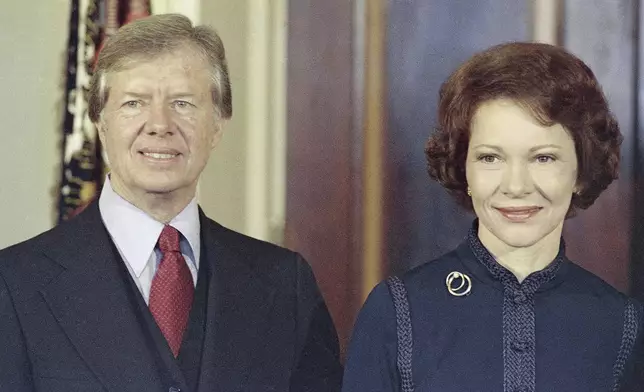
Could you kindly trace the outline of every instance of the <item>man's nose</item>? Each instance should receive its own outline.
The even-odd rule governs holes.
[[[166,105],[159,103],[154,103],[150,105],[150,109],[148,119],[146,126],[146,132],[151,135],[157,135],[162,136],[167,133],[171,133],[171,125],[169,109]]]

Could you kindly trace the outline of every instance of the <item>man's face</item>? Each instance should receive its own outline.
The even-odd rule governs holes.
[[[109,89],[109,96],[98,125],[100,138],[107,155],[111,171],[110,178],[115,190],[128,200],[136,199],[148,194],[179,194],[194,197],[198,178],[207,163],[211,149],[215,147],[221,136],[219,119],[211,97],[212,79],[206,62],[189,49],[175,51],[152,60],[135,63],[124,70],[107,75],[107,85]]]

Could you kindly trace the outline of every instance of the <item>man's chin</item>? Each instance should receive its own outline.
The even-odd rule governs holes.
[[[122,182],[118,181],[115,188],[118,193],[130,194],[134,197],[140,197],[144,195],[166,195],[170,196],[175,195],[183,195],[196,192],[196,182],[192,183],[185,180],[185,175],[171,175],[155,173],[148,173],[144,176],[142,172],[134,178],[129,178],[130,181]],[[118,192],[122,187],[124,192]]]
[[[151,194],[155,194],[159,195],[175,193],[186,189],[186,185],[177,181],[164,181],[149,181],[141,185],[145,193]]]
[[[156,186],[146,187],[145,191],[149,194],[156,195],[170,195],[174,193],[177,193],[184,189],[184,188],[178,186],[166,185],[158,185]]]

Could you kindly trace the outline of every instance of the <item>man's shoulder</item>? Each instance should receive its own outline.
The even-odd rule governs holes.
[[[11,287],[20,285],[24,288],[27,283],[39,286],[42,280],[46,280],[59,269],[58,265],[50,261],[47,255],[47,251],[59,247],[69,246],[69,241],[83,241],[83,238],[70,238],[63,233],[68,229],[59,225],[33,237],[0,250],[0,277],[5,280],[5,283]]]
[[[228,228],[206,216],[202,223],[202,230],[207,230],[209,235],[203,237],[205,240],[210,239],[219,243],[224,246],[229,250],[247,259],[254,260],[260,260],[262,265],[269,264],[278,263],[282,265],[290,260],[294,263],[301,258],[297,253],[282,246],[266,241],[255,238]]]
[[[0,250],[0,269],[3,262],[6,262],[8,258],[13,258],[18,256],[31,255],[29,254],[39,253],[43,246],[48,243],[51,243],[54,238],[57,237],[57,232],[61,229],[57,227],[54,227],[48,230],[28,239],[24,240]]]
[[[270,242],[252,237],[229,228],[206,216],[202,226],[202,230],[209,230],[216,240],[224,241],[227,246],[230,246],[247,251],[276,253],[283,254],[292,254],[293,252],[288,249]]]
[[[101,238],[100,230],[105,230],[99,212],[98,203],[94,202],[87,207],[83,212],[68,220],[58,223],[51,228],[33,237],[4,249],[0,251],[0,272],[8,266],[19,269],[26,264],[35,264],[37,260],[45,259],[45,254],[54,255],[60,258],[66,258],[66,255],[73,255],[80,249],[88,246],[88,244],[95,243],[94,239]],[[32,265],[33,269],[37,265]]]

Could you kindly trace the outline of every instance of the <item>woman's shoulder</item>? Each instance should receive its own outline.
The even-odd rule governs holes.
[[[392,276],[380,282],[372,291],[367,300],[367,305],[378,310],[376,312],[388,313],[393,311],[391,278],[396,278],[401,284],[407,298],[413,303],[416,298],[432,298],[435,300],[442,298],[445,291],[445,279],[451,272],[455,271],[466,272],[464,266],[459,257],[457,250],[453,250],[439,257],[419,265],[399,275]]]
[[[633,300],[615,287],[607,282],[602,278],[581,266],[579,263],[568,260],[567,262],[566,275],[563,280],[565,291],[571,294],[577,294],[591,296],[602,300],[615,301],[622,304]]]
[[[462,261],[457,248],[439,257],[421,264],[400,275],[400,278],[404,283],[408,290],[420,290],[437,289],[444,290],[445,280],[446,276],[455,271],[466,272],[465,267]]]
[[[602,321],[607,324],[612,324],[623,333],[623,338],[633,339],[638,335],[640,342],[644,337],[644,308],[642,303],[622,292],[598,276],[574,262],[567,260],[565,274],[560,285],[555,289],[553,298],[566,299],[559,302],[568,305],[572,314],[598,315],[597,323]],[[632,336],[628,335],[629,330]]]
[[[449,273],[455,270],[462,270],[463,268],[456,250],[453,250],[439,257],[421,264],[411,269],[396,276],[404,284],[406,291],[416,291],[423,288],[427,289],[435,285],[444,288],[445,278]],[[383,300],[390,301],[389,288],[388,290],[387,278],[378,284],[372,291],[370,297],[378,301]]]

